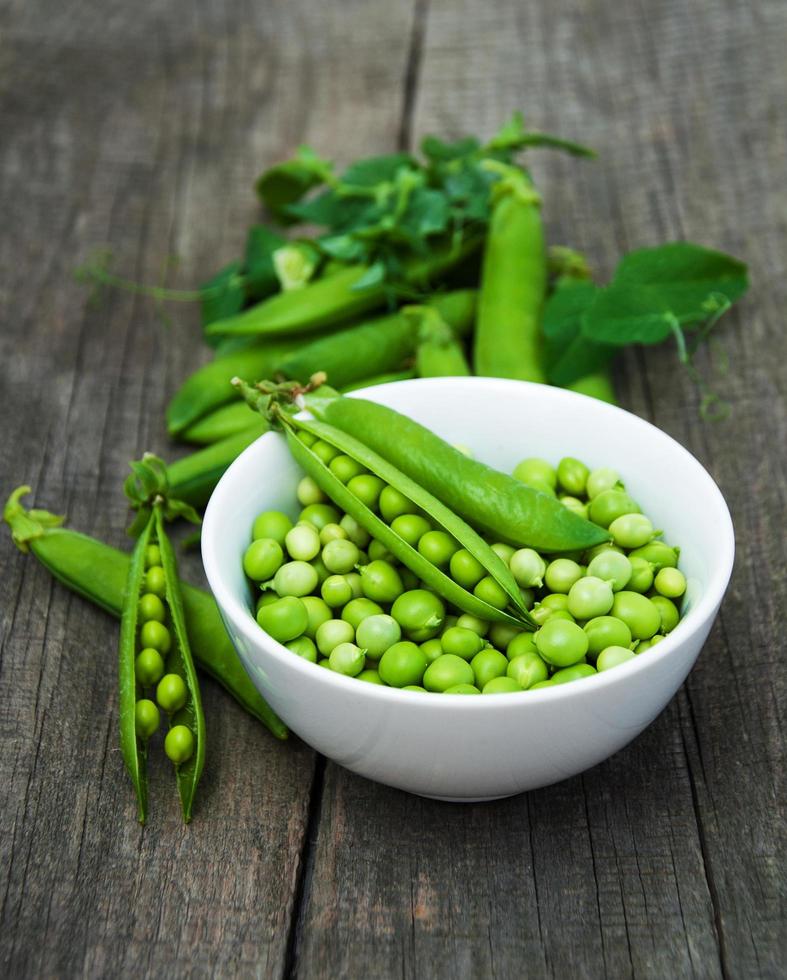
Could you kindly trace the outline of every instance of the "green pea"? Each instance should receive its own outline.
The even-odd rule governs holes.
[[[585,494],[590,471],[588,467],[578,459],[571,457],[564,457],[559,461],[556,474],[558,483],[567,493],[579,498]]]
[[[161,566],[161,551],[157,544],[147,545],[145,550],[144,563],[146,569],[155,566]]]
[[[553,592],[568,593],[573,584],[582,577],[582,571],[578,563],[568,558],[559,558],[550,562],[546,569],[544,580],[545,585]]]
[[[514,678],[504,675],[489,679],[482,689],[482,694],[492,694],[515,693],[520,692],[524,689]]]
[[[650,563],[655,573],[666,567],[677,568],[679,549],[669,546],[663,542],[657,541],[652,541],[647,544],[632,551],[629,555],[630,560],[641,558]]]
[[[329,664],[332,671],[349,676],[355,677],[364,669],[365,661],[365,652],[352,642],[343,642],[334,647],[329,656]]]
[[[163,567],[159,566],[151,566],[146,572],[144,578],[144,587],[146,592],[157,596],[160,598],[164,598],[166,594],[166,579]]]
[[[343,484],[347,484],[351,479],[366,472],[365,467],[360,463],[349,456],[344,454],[334,456],[329,463],[329,468],[334,474]]]
[[[331,574],[325,566],[321,556],[320,554],[309,563],[315,571],[317,575],[318,584],[321,585]]]
[[[455,582],[466,589],[471,590],[486,574],[484,567],[470,552],[464,549],[458,549],[451,555],[449,565],[450,575]]]
[[[518,585],[525,588],[535,587],[540,588],[543,584],[543,580],[546,570],[546,562],[535,550],[528,548],[523,548],[514,552],[509,563],[510,569]]]
[[[379,560],[388,562],[392,562],[396,560],[394,555],[389,551],[383,543],[377,540],[373,540],[369,543],[368,552],[368,557],[370,561]]]
[[[413,503],[399,491],[390,485],[386,485],[380,493],[379,502],[379,508],[381,516],[386,523],[391,524],[397,517],[412,513],[414,508]]]
[[[299,519],[301,521],[305,521],[313,525],[320,532],[327,524],[334,523],[339,523],[341,517],[340,513],[335,506],[325,503],[316,503],[305,506],[301,513]]]
[[[389,648],[401,640],[401,630],[400,626],[393,617],[383,614],[377,614],[368,617],[361,621],[356,631],[356,643],[366,650],[368,656],[373,659],[379,659],[385,652]]]
[[[435,638],[425,641],[420,644],[420,648],[424,654],[429,665],[431,663],[444,653],[444,652],[440,638]]]
[[[490,545],[492,551],[498,555],[505,565],[509,565],[511,559],[517,550],[506,543],[500,542],[496,542]]]
[[[512,639],[506,648],[506,655],[509,661],[523,655],[536,652],[535,634],[531,632],[522,632]]]
[[[356,630],[361,622],[369,616],[375,615],[383,613],[383,609],[377,602],[365,597],[358,597],[351,600],[342,610],[342,619],[349,623]]]
[[[330,607],[335,608],[342,606],[349,602],[353,597],[353,591],[351,586],[346,577],[341,575],[331,575],[321,584],[321,595],[323,599]]]
[[[555,685],[578,680],[595,674],[596,670],[589,664],[583,663],[579,663],[572,666],[558,670],[551,676],[551,683]]]
[[[500,650],[506,650],[511,640],[521,632],[519,628],[506,623],[495,622],[491,625],[488,636],[493,647]]]
[[[324,502],[327,497],[313,478],[309,476],[304,476],[299,482],[296,489],[296,497],[300,504],[304,507]]]
[[[408,685],[400,690],[414,691],[416,692],[427,693],[426,689],[419,685]]]
[[[496,608],[502,610],[509,604],[509,597],[501,585],[491,576],[487,575],[478,582],[472,591],[475,596]]]
[[[475,679],[475,684],[482,690],[489,681],[496,677],[505,676],[508,665],[508,660],[501,652],[488,648],[481,651],[474,656],[471,663]]]
[[[316,442],[311,445],[311,450],[324,464],[328,465],[332,460],[340,455],[340,450],[324,440],[318,438]]]
[[[640,509],[634,500],[623,490],[611,489],[602,492],[592,499],[589,506],[589,516],[592,521],[602,527],[609,528],[610,524],[619,517],[628,514],[640,513]]]
[[[605,648],[599,653],[596,664],[598,672],[602,672],[613,668],[629,660],[634,659],[635,653],[625,646],[612,645]]]
[[[612,551],[618,553],[623,554],[623,550],[610,541],[606,542],[603,542],[586,550],[583,554],[584,561],[588,566],[598,555],[608,551]]]
[[[588,647],[588,638],[582,628],[575,623],[566,621],[562,619],[551,619],[540,628],[535,635],[535,642],[537,651],[542,658],[550,664],[557,667],[564,667],[572,665],[580,661],[586,655]]]
[[[148,699],[141,699],[136,702],[135,709],[135,724],[137,736],[144,740],[150,738],[158,729],[160,722],[160,716],[159,711],[154,702]]]
[[[293,526],[291,519],[285,514],[279,511],[265,511],[257,516],[253,524],[252,533],[252,539],[269,538],[277,542],[280,546],[284,545],[286,535]]]
[[[243,567],[247,576],[255,582],[267,581],[275,574],[283,562],[284,556],[282,548],[277,541],[271,538],[259,538],[252,541],[244,553],[243,560]]]
[[[328,669],[330,669],[330,663],[328,658],[324,657],[317,660],[317,666]]]
[[[612,489],[622,488],[620,477],[617,471],[608,467],[601,467],[595,469],[588,474],[586,481],[586,494],[591,501],[603,492]]]
[[[271,590],[263,592],[259,597],[256,604],[255,615],[264,606],[269,605],[280,600],[276,593]]]
[[[585,576],[573,584],[568,594],[568,610],[574,618],[584,620],[603,615],[609,612],[613,602],[613,593],[611,585],[599,578],[592,576]]]
[[[156,698],[161,708],[169,714],[177,712],[185,705],[187,698],[187,690],[184,680],[179,674],[170,673],[163,676],[156,687]]]
[[[314,641],[307,636],[303,635],[288,642],[285,645],[289,650],[298,656],[312,663],[317,663],[317,650]]]
[[[312,595],[303,596],[301,600],[306,608],[308,619],[307,626],[304,632],[307,637],[313,638],[318,627],[332,618],[332,613],[330,608],[326,602],[320,597]]]
[[[666,634],[670,632],[677,626],[680,619],[680,614],[675,604],[667,597],[660,595],[655,595],[650,597],[650,602],[658,609],[661,619],[660,631]]]
[[[612,616],[602,615],[588,620],[583,627],[588,639],[588,649],[587,654],[589,658],[595,659],[602,650],[609,646],[629,647],[632,641],[631,631],[625,622]]]
[[[363,669],[356,677],[356,679],[362,681],[373,684],[383,686],[384,683],[381,678],[378,671],[374,669]]]
[[[564,610],[557,610],[552,607],[539,602],[534,605],[530,612],[532,618],[538,627],[542,627],[555,613],[561,612]]]
[[[432,662],[426,669],[423,675],[423,684],[427,691],[442,692],[459,684],[474,684],[474,674],[471,665],[461,658],[450,654],[445,654]]]
[[[308,595],[316,589],[319,579],[317,570],[309,563],[302,561],[292,561],[282,565],[276,572],[273,579],[273,588],[280,597],[290,596],[301,597]]]
[[[263,606],[257,611],[257,621],[261,628],[277,641],[284,643],[294,639],[304,633],[308,624],[308,613],[306,607],[301,599],[294,596],[288,596]]]
[[[627,585],[627,590],[639,593],[645,593],[650,589],[654,581],[654,566],[644,558],[633,555],[628,556],[632,571],[631,576]]]
[[[607,550],[595,556],[589,563],[587,567],[587,575],[609,582],[613,591],[618,592],[627,586],[632,574],[632,565],[628,558],[623,554],[616,551]]]
[[[165,738],[164,745],[165,753],[175,765],[182,765],[190,759],[194,750],[194,738],[192,732],[184,725],[176,725],[171,728]]]
[[[532,686],[528,689],[531,691],[535,690],[554,686],[550,679],[545,681],[538,682]]]
[[[610,612],[612,616],[625,622],[629,628],[634,639],[648,639],[661,628],[661,615],[658,609],[649,598],[631,591],[622,591],[615,594],[613,604]]]
[[[568,510],[587,520],[588,518],[588,505],[584,503],[578,498],[568,495],[564,495],[559,498],[561,504]]]
[[[351,515],[345,514],[340,520],[339,525],[346,533],[348,538],[360,549],[365,548],[369,543],[371,539],[370,535]]]
[[[150,593],[146,593],[140,597],[138,607],[139,617],[141,621],[156,621],[162,623],[166,620],[166,609],[160,598],[154,594]]]
[[[351,623],[338,619],[332,619],[320,624],[315,633],[315,642],[320,653],[327,657],[335,647],[342,643],[352,643],[355,639],[355,628]]]
[[[151,648],[145,648],[140,651],[135,660],[135,673],[137,679],[143,687],[152,687],[162,678],[165,668],[164,660],[158,650]]]
[[[440,637],[442,637],[448,629],[455,627],[457,625],[458,615],[448,614],[444,618],[443,623],[441,630]]]
[[[411,591],[414,589],[419,587],[420,581],[417,575],[405,566],[399,566],[398,570],[403,584],[404,591]]]
[[[526,485],[541,484],[546,485],[554,491],[557,485],[557,473],[554,467],[548,462],[539,458],[531,457],[523,460],[515,466],[512,475]]]
[[[309,524],[299,524],[289,531],[285,539],[285,546],[290,556],[294,559],[308,562],[319,554],[321,546],[321,538],[314,526]]]
[[[541,599],[540,604],[542,606],[546,606],[553,610],[568,610],[568,594],[560,593],[550,593]]]
[[[374,511],[377,510],[379,498],[382,491],[386,485],[385,482],[375,475],[367,473],[352,478],[347,484],[347,489],[362,502],[365,506]]]
[[[548,669],[546,663],[535,651],[525,653],[510,660],[507,665],[506,674],[518,683],[523,690],[528,690],[534,685],[548,679]]]
[[[465,660],[469,661],[485,647],[485,640],[472,630],[458,626],[454,626],[445,631],[438,642],[440,643],[444,653],[458,656]]]
[[[351,572],[343,576],[350,586],[352,593],[352,598],[362,598],[363,596],[362,581],[359,572]]]
[[[140,630],[140,646],[143,648],[153,648],[165,655],[168,653],[171,647],[171,636],[168,628],[154,619],[143,624]]]
[[[665,636],[656,633],[654,636],[647,640],[640,641],[637,643],[635,653],[638,655],[645,652],[665,639]]]
[[[345,574],[351,572],[358,562],[360,555],[358,547],[349,540],[339,540],[330,541],[323,549],[321,556],[323,563],[330,573],[337,574]]]
[[[451,558],[460,549],[457,543],[447,532],[436,530],[429,530],[418,541],[417,549],[427,560],[437,567],[444,568],[449,564]]]
[[[305,446],[310,447],[314,445],[318,440],[317,436],[306,430],[302,429],[297,432],[297,437]]]
[[[457,618],[455,625],[458,627],[469,629],[483,637],[487,636],[490,628],[490,623],[471,614],[465,613]]]
[[[682,572],[676,568],[668,567],[663,567],[658,572],[653,583],[656,589],[661,595],[670,599],[678,598],[684,594],[686,590],[687,584],[685,577]]]
[[[418,542],[422,536],[431,529],[430,523],[423,517],[419,515],[410,513],[396,517],[391,524],[391,529],[401,538],[413,547],[417,547]]]
[[[445,608],[441,599],[433,593],[423,589],[416,589],[401,594],[395,601],[391,609],[391,614],[400,625],[407,636],[417,643],[431,638],[439,632],[445,616]]]
[[[643,546],[653,539],[655,533],[652,523],[645,515],[632,513],[623,515],[612,521],[609,526],[609,530],[616,544],[623,548],[634,549]]]
[[[462,695],[467,694],[481,694],[480,690],[472,684],[457,684],[447,689],[442,693],[447,694],[458,694]]]
[[[319,539],[321,546],[327,545],[330,541],[337,540],[346,540],[350,538],[347,532],[340,524],[331,523],[325,525],[319,533]]]
[[[406,686],[420,683],[427,668],[427,661],[423,652],[414,642],[400,641],[389,647],[383,654],[378,665],[378,669],[380,676],[385,683],[393,687],[401,688]]]
[[[404,587],[400,576],[396,568],[388,562],[380,560],[375,560],[366,565],[361,567],[360,572],[363,592],[366,597],[380,603],[393,603],[404,591]]]

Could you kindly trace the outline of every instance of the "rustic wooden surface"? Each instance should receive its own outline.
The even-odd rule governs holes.
[[[237,254],[256,206],[249,186],[257,172],[305,141],[340,159],[412,144],[424,133],[488,132],[516,106],[536,125],[592,143],[602,156],[595,165],[543,156],[535,165],[552,240],[588,251],[606,275],[622,250],[683,235],[743,255],[752,267],[752,293],[719,329],[714,368],[734,411],[726,423],[700,423],[697,394],[668,348],[625,356],[616,375],[621,403],[679,438],[710,469],[731,504],[739,553],[729,593],[697,668],[667,710],[632,745],[592,771],[556,786],[497,803],[465,807],[422,800],[363,780],[291,743],[278,744],[209,683],[204,688],[211,744],[195,822],[183,829],[169,772],[153,768],[151,821],[140,830],[116,742],[115,623],[58,586],[2,535],[0,704],[0,971],[3,976],[522,977],[777,977],[785,962],[784,776],[785,444],[785,211],[787,6],[780,0],[485,2],[478,0],[272,0],[268,2],[155,0],[149,2],[4,0],[0,57],[1,276],[2,492],[28,481],[40,506],[67,512],[74,526],[121,545],[126,514],[118,486],[128,460],[147,448],[172,456],[161,422],[164,404],[178,382],[201,361],[194,310],[180,308],[164,330],[149,302],[115,292],[93,307],[71,273],[95,246],[111,247],[116,265],[138,280],[157,280],[171,255],[181,259],[175,281],[191,285]]]

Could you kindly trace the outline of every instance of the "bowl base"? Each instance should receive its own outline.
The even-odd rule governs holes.
[[[517,793],[487,796],[469,797],[460,797],[444,796],[422,793],[415,793],[417,796],[442,802],[459,803],[465,803],[469,804],[489,802],[497,800],[506,799],[519,794]]]

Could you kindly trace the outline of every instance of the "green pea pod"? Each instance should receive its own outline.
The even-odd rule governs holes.
[[[229,466],[242,451],[268,430],[269,426],[264,418],[251,416],[248,427],[169,464],[168,469],[171,491],[175,496],[195,506],[204,506],[209,498],[218,481]]]
[[[466,376],[471,373],[461,344],[438,310],[424,306],[406,307],[405,312],[417,322],[418,340],[415,358],[416,373],[419,377]]]
[[[135,676],[135,662],[137,650],[138,602],[142,590],[145,568],[145,550],[150,542],[154,525],[154,518],[152,514],[135,544],[128,567],[127,582],[122,605],[119,647],[119,728],[121,752],[137,796],[139,822],[144,824],[147,816],[147,741],[137,738],[135,710],[137,699],[137,684]]]
[[[368,376],[401,368],[415,353],[418,340],[418,319],[403,311],[345,329],[301,347],[280,361],[278,369],[285,377],[306,383],[318,371],[324,372],[333,388],[342,388]],[[458,290],[433,297],[426,309],[442,320],[450,334],[467,335],[472,328],[476,306],[476,293],[472,290]]]
[[[617,403],[611,372],[608,368],[602,368],[595,372],[581,377],[565,386],[570,390],[596,398],[614,405]]]
[[[416,375],[412,368],[397,372],[390,372],[363,379],[345,387],[342,391],[347,392],[369,387],[411,379]]]
[[[164,527],[164,517],[161,505],[156,504],[153,511],[157,541],[160,550],[166,585],[166,599],[176,640],[167,659],[167,673],[178,673],[184,680],[188,694],[186,705],[170,717],[170,725],[184,725],[194,734],[195,744],[194,752],[186,762],[176,766],[176,775],[184,821],[188,823],[191,818],[194,795],[203,770],[205,755],[205,723],[196,671],[192,657],[183,598],[181,592],[176,559],[171,543]]]
[[[541,363],[541,314],[547,287],[547,260],[540,210],[540,199],[526,175],[520,169],[490,160],[485,162],[486,168],[502,175],[493,186],[493,206],[484,252],[474,348],[475,374],[545,382],[546,376]]]
[[[206,335],[213,336],[246,335],[274,336],[320,329],[384,306],[391,292],[390,284],[383,281],[357,288],[370,271],[367,266],[353,265],[317,280],[300,289],[276,295],[234,317],[212,323],[206,329]],[[431,279],[445,272],[477,249],[481,240],[480,236],[467,235],[458,246],[450,240],[437,247],[425,257],[411,260],[405,264],[403,278],[406,284],[422,287],[428,285]]]
[[[499,540],[548,552],[583,550],[610,539],[605,530],[570,511],[555,499],[523,484],[519,481],[478,461],[470,459],[419,423],[382,404],[357,398],[345,398],[323,387],[305,396],[305,404],[316,417],[352,435],[404,473],[473,525],[494,534]]]
[[[250,428],[252,423],[257,420],[245,403],[237,401],[220,407],[199,419],[180,434],[180,438],[184,441],[201,445],[209,445],[230,437]]]
[[[328,496],[419,577],[447,600],[468,613],[489,621],[502,621],[518,627],[534,629],[535,625],[524,604],[518,587],[509,570],[499,557],[473,529],[429,493],[373,451],[351,436],[323,423],[301,419],[283,418],[288,444],[293,456]],[[504,590],[511,601],[511,611],[500,610],[460,586],[400,537],[342,483],[322,460],[299,440],[295,432],[299,429],[309,432],[350,456],[410,500],[473,555]]]
[[[10,527],[14,542],[22,552],[31,551],[46,569],[69,589],[116,617],[121,617],[128,585],[131,560],[128,554],[86,535],[61,527],[64,518],[40,509],[25,510],[20,501],[22,496],[30,491],[30,487],[19,487],[9,497],[3,510],[3,519]],[[247,674],[226,632],[217,606],[210,593],[182,582],[184,613],[195,659],[199,668],[221,684],[246,711],[261,722],[279,739],[287,738],[287,729],[261,696]]]

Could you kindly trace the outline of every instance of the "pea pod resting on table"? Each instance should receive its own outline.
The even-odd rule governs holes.
[[[362,399],[344,397],[323,386],[305,395],[305,405],[317,418],[350,434],[392,464],[470,523],[513,545],[530,547],[547,552],[583,550],[610,539],[606,531],[563,506],[558,500],[478,461],[469,458],[422,425],[384,405]]]
[[[320,422],[294,417],[270,391],[259,391],[238,380],[238,386],[249,402],[269,414],[272,423],[283,428],[288,445],[295,459],[331,499],[423,581],[445,599],[464,611],[485,620],[504,622],[520,628],[534,629],[535,625],[527,610],[518,586],[507,566],[480,535],[434,496],[351,435]],[[317,441],[322,441],[360,466],[363,472],[377,478],[381,488],[387,484],[412,503],[412,514],[423,512],[434,527],[447,535],[477,560],[494,583],[492,588],[501,598],[500,605],[495,605],[451,579],[440,567],[430,561],[395,529],[396,520],[389,525],[353,491],[351,479],[345,484],[310,446]],[[274,392],[284,387],[273,385]]]
[[[149,454],[131,465],[132,474],[125,483],[126,493],[137,514],[130,532],[139,534],[130,562],[122,611],[119,650],[119,714],[121,751],[137,794],[140,823],[146,820],[147,800],[146,760],[148,740],[158,727],[159,713],[155,702],[145,694],[155,686],[157,703],[169,717],[169,730],[163,747],[174,765],[184,821],[189,823],[195,795],[204,764],[206,735],[200,692],[190,645],[176,559],[165,528],[165,520],[182,516],[199,524],[199,518],[190,506],[170,497],[164,462]]]
[[[122,613],[130,563],[128,554],[84,534],[62,527],[63,517],[38,509],[26,510],[21,503],[21,497],[30,492],[30,488],[23,486],[13,492],[5,503],[3,518],[10,528],[14,541],[22,552],[31,551],[50,573],[68,588],[118,618]],[[287,738],[288,730],[260,695],[245,671],[226,632],[213,596],[204,590],[182,583],[184,614],[194,657],[198,667],[221,684],[246,711],[260,721],[279,739]]]

